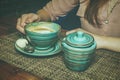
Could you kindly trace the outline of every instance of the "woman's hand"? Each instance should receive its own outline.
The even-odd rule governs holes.
[[[38,10],[36,14],[34,13],[23,14],[20,18],[18,18],[16,27],[18,31],[19,30],[21,33],[25,33],[24,30],[24,26],[28,23],[30,23],[36,21],[51,21],[50,14],[49,16],[48,12],[43,9],[39,9],[41,10]]]
[[[80,28],[79,28],[66,32],[66,36],[67,35],[74,32],[81,31],[89,34],[93,36],[97,44],[97,49],[103,48],[103,44],[104,46],[103,42],[102,37],[98,35],[96,35],[87,31],[84,30]]]
[[[117,52],[120,52],[120,44],[119,46],[120,42],[120,37],[111,37],[98,35],[91,33],[80,28],[76,29],[75,29],[67,32],[66,35],[67,35],[74,32],[79,31],[81,31],[89,34],[93,36],[97,44],[97,49],[105,49]]]
[[[24,30],[24,26],[28,23],[30,23],[34,21],[39,21],[40,19],[38,15],[33,13],[28,13],[30,14],[24,14],[19,18],[18,18],[16,27],[18,31],[19,30],[21,33],[25,33]]]

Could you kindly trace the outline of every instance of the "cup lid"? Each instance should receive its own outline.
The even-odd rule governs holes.
[[[79,31],[77,32],[75,32],[68,35],[67,36],[65,40],[65,43],[71,46],[76,47],[86,47],[91,46],[94,42],[94,38],[89,34]]]

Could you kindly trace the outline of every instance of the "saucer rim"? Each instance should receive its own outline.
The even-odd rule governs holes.
[[[44,56],[51,56],[52,55],[58,54],[63,49],[61,48],[61,42],[59,41],[56,44],[55,47],[54,47],[55,49],[50,52],[44,52],[43,54],[42,52],[39,53],[38,54],[39,50],[35,49],[35,52],[32,53],[26,52],[23,49],[20,48],[17,45],[15,41],[15,43],[14,46],[16,50],[18,50],[21,53],[26,55],[29,55],[29,56],[36,56],[37,57],[41,56],[41,57],[43,56],[44,57]],[[17,41],[17,40],[16,40]],[[58,45],[57,45],[58,44]],[[58,48],[57,48],[58,47]],[[56,48],[57,48],[57,49]]]

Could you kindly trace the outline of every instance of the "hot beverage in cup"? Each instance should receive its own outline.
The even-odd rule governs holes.
[[[28,40],[35,49],[41,49],[39,50],[44,49],[48,49],[55,45],[55,44],[58,40],[60,32],[61,32],[61,28],[60,25],[57,24],[52,22],[35,22],[28,24],[25,26],[25,30],[26,36]]]
[[[41,33],[45,34],[43,33],[50,33],[55,31],[47,27],[43,27],[37,26],[35,27],[30,27],[28,30],[32,32]]]

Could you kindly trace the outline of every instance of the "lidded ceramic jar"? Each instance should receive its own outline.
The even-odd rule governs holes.
[[[94,54],[96,47],[96,43],[93,37],[90,35],[86,33],[79,31],[77,32],[75,32],[68,35],[64,38],[62,42],[62,46],[64,54],[63,57],[64,57],[64,61],[66,66],[67,67],[72,70],[77,71],[83,71],[87,69],[90,65],[92,61],[93,57],[94,59]]]

